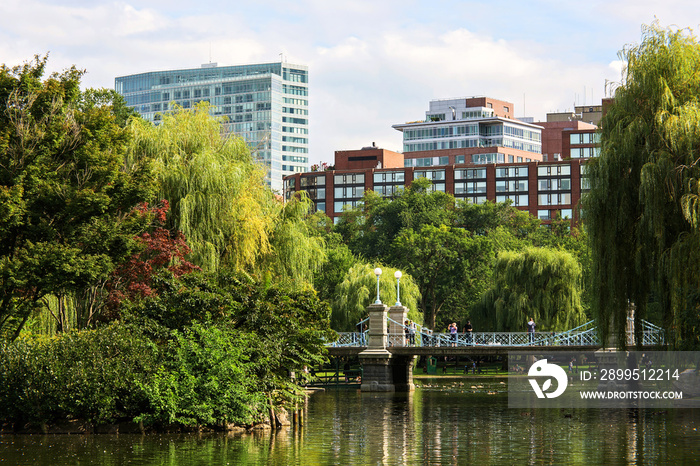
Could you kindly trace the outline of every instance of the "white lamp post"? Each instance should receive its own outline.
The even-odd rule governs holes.
[[[379,280],[382,273],[382,272],[381,268],[375,268],[374,272],[377,278],[377,296],[376,300],[374,304],[382,304],[381,299],[380,301],[379,286]]]
[[[401,272],[397,270],[394,275],[397,281],[397,295],[396,306],[401,306],[400,297],[400,292],[399,283],[401,276],[402,278],[402,274]]]

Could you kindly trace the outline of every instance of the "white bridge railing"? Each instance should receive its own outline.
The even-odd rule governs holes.
[[[524,332],[480,332],[449,334],[451,333],[433,333],[426,329],[420,327],[411,332],[411,329],[399,324],[404,329],[404,333],[388,333],[387,346],[444,347],[497,346],[521,347],[534,346],[601,346],[594,320],[575,328],[562,332],[538,332],[531,334]],[[338,333],[338,340],[327,345],[333,347],[366,347],[368,336],[366,332],[346,332]],[[664,331],[659,327],[642,320],[642,345],[665,345]],[[628,344],[634,345],[634,336],[632,332],[628,332]]]

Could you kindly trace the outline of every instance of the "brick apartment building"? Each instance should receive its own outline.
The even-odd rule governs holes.
[[[336,222],[346,206],[356,207],[367,190],[372,190],[388,198],[420,177],[431,179],[433,190],[451,193],[457,198],[476,203],[511,200],[514,206],[537,217],[546,223],[558,214],[578,222],[577,204],[587,188],[585,177],[585,159],[598,155],[596,125],[574,120],[539,123],[526,123],[512,118],[513,103],[482,97],[469,98],[432,101],[424,120],[394,125],[404,136],[404,153],[379,148],[374,145],[357,150],[336,151],[334,170],[294,174],[284,178],[284,195],[287,200],[297,191],[305,190],[314,203],[315,209],[324,212]]]

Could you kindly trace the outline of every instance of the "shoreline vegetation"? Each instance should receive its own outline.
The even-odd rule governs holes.
[[[54,337],[31,335],[0,344],[0,409],[4,431],[51,431],[51,425],[82,425],[83,430],[90,431],[101,425],[125,427],[129,423],[143,427],[139,430],[169,431],[177,429],[190,431],[248,429],[261,425],[284,425],[304,401],[307,378],[302,366],[316,364],[325,359],[323,342],[334,335],[328,333],[328,308],[311,291],[291,292],[276,286],[267,286],[242,276],[195,273],[178,279],[164,277],[160,294],[131,307],[122,320],[90,330],[60,334]]]

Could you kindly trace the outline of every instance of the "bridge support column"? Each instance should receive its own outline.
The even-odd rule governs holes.
[[[407,321],[408,308],[400,305],[394,305],[388,309],[388,316],[391,320],[389,323],[389,346],[406,346],[404,335],[406,334],[402,325]]]
[[[358,355],[363,368],[361,391],[368,392],[382,392],[411,391],[415,388],[412,377],[413,365],[416,356],[394,357],[387,349],[387,306],[380,304],[373,304],[368,307],[369,316],[368,345],[367,349]]]

